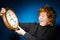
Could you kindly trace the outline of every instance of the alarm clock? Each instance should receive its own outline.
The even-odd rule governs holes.
[[[8,8],[2,8],[1,10],[4,12],[1,12],[2,17],[5,24],[7,28],[9,28],[11,30],[17,30],[19,25],[18,26],[19,22],[18,24],[18,19],[15,13],[12,9]]]

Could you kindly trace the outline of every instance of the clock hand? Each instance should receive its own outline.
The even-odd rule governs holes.
[[[12,20],[16,23],[17,22],[13,20],[13,18],[10,19]]]

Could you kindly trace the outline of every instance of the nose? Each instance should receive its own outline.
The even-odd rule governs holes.
[[[41,20],[40,15],[38,19],[40,23]]]
[[[39,20],[42,20],[43,19],[42,16],[39,16]]]

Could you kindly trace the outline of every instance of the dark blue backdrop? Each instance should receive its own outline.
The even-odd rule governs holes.
[[[15,12],[19,20],[19,22],[25,23],[32,22],[37,22],[38,24],[38,10],[43,6],[47,4],[55,9],[56,11],[57,16],[56,21],[56,25],[59,25],[60,23],[60,5],[59,7],[60,3],[59,4],[60,1],[56,0],[1,0],[0,3],[0,8],[5,7],[12,8]],[[17,36],[17,34],[7,29],[3,22],[2,18],[0,16],[0,40],[11,40],[11,35],[16,34],[15,36]],[[23,39],[23,38],[22,37],[22,39]]]

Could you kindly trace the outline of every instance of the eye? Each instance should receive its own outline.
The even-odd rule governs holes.
[[[44,17],[43,15],[42,17]]]
[[[40,16],[40,18],[43,18],[45,16]]]

